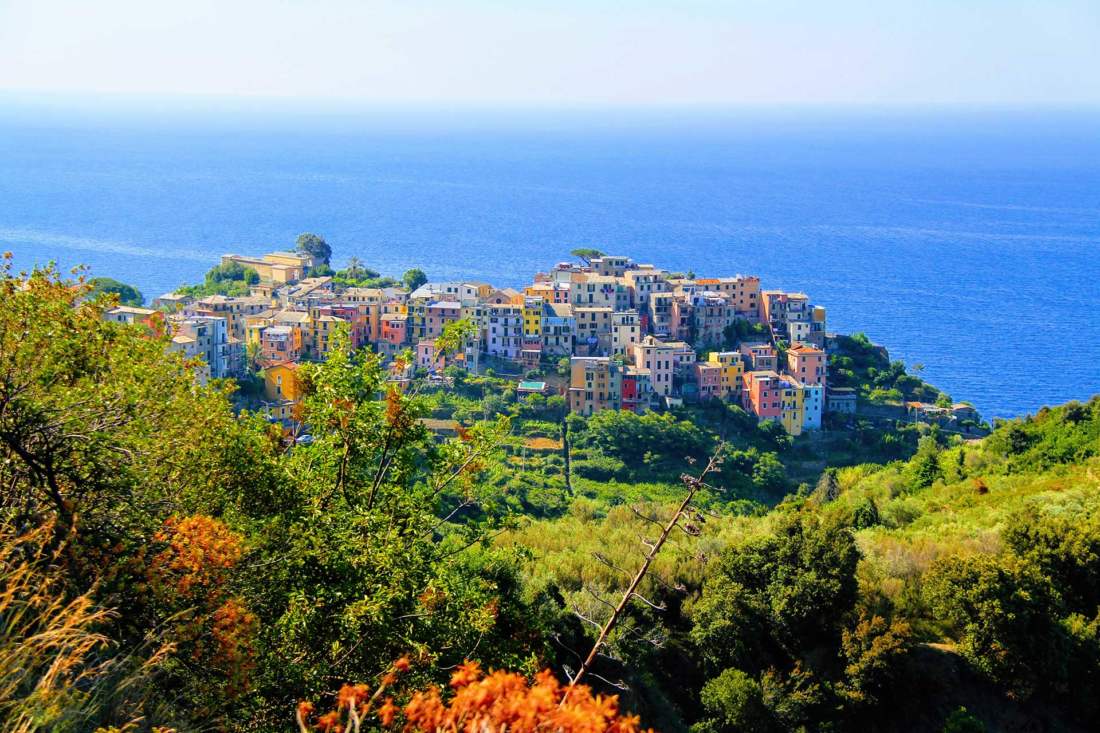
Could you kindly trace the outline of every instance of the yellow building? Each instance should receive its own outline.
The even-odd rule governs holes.
[[[744,365],[740,351],[728,351],[726,352],[710,352],[708,356],[708,363],[721,366],[721,374],[719,382],[719,393],[722,398],[740,400],[743,385]]]
[[[297,376],[298,364],[289,362],[272,365],[266,368],[264,373],[265,411],[272,418],[280,420],[298,420],[300,402],[303,395],[301,384]]]
[[[309,338],[307,350],[311,357],[315,359],[324,359],[331,348],[331,340],[334,333],[340,324],[346,323],[345,319],[330,315],[319,315],[310,319]]]
[[[237,263],[244,267],[254,269],[263,283],[285,284],[302,280],[311,267],[316,264],[314,258],[308,254],[296,252],[275,252],[259,257],[251,257],[232,254],[222,255],[221,264]]]
[[[621,409],[622,373],[618,364],[607,357],[573,357],[570,361],[570,386],[568,392],[569,407],[572,412],[587,416],[606,409]]]
[[[798,436],[803,432],[804,412],[804,391],[801,385],[785,377],[779,382],[782,410],[780,420],[786,431],[793,436]]]
[[[542,298],[534,297],[525,298],[523,312],[523,330],[524,336],[535,337],[540,337],[542,332],[542,320],[543,302]]]
[[[274,324],[272,311],[265,311],[258,314],[248,315],[243,318],[245,331],[245,342],[248,344],[259,344],[261,340],[261,335],[264,329]]]

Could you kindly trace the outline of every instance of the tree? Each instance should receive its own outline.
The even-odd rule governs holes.
[[[756,680],[741,670],[730,668],[705,683],[699,696],[703,706],[713,717],[704,723],[701,729],[723,732],[748,731],[768,731],[776,726],[770,712],[764,704],[761,686]]]
[[[911,460],[906,470],[910,485],[914,489],[928,488],[937,480],[942,479],[944,474],[939,462],[940,449],[935,440],[932,436],[925,436],[920,439],[917,452]]]
[[[141,292],[133,286],[108,277],[97,277],[88,281],[91,288],[89,297],[96,297],[102,294],[118,294],[119,304],[138,307],[143,306],[144,298]]]
[[[259,275],[255,269],[245,267],[234,260],[214,267],[206,273],[205,280],[202,285],[182,286],[177,291],[196,297],[202,297],[219,294],[233,296],[240,296],[249,294],[249,286],[259,282]]]
[[[936,563],[929,571],[924,582],[925,596],[937,617],[951,623],[959,637],[959,652],[988,678],[1004,686],[1020,699],[1028,699],[1039,686],[1056,685],[1062,681],[1065,661],[1069,656],[1063,635],[1058,632],[1051,613],[1057,594],[1050,578],[1043,575],[1035,565],[1010,555],[1000,557],[977,555],[968,557],[951,557]]]
[[[842,652],[847,664],[845,670],[846,679],[841,687],[846,698],[856,706],[872,706],[881,702],[881,698],[887,694],[898,673],[899,663],[910,651],[912,644],[910,626],[903,621],[888,622],[880,616],[867,617],[864,613],[854,627],[843,631]]]
[[[592,260],[604,256],[603,252],[597,249],[591,248],[578,248],[572,250],[570,254],[582,260],[586,266],[590,266]]]
[[[306,253],[314,257],[317,262],[326,264],[330,264],[332,254],[332,250],[323,237],[312,233],[304,233],[299,235],[296,241],[296,250]]]
[[[838,646],[844,617],[854,608],[858,586],[854,575],[860,555],[848,527],[822,519],[808,512],[781,516],[774,535],[753,539],[725,551],[704,584],[703,594],[695,608],[692,635],[710,668],[718,671],[732,666],[748,671],[762,671],[773,665],[789,665],[788,650],[800,653],[825,645]]]
[[[364,275],[366,271],[360,258],[356,256],[352,256],[348,258],[348,264],[345,272],[350,279],[358,279]]]
[[[101,302],[87,300],[88,285],[60,279],[53,269],[37,269],[26,279],[11,276],[9,259],[0,272],[0,360],[6,366],[0,378],[0,462],[4,491],[0,492],[0,515],[17,526],[47,528],[47,551],[63,571],[56,591],[65,604],[84,597],[98,608],[115,610],[94,629],[106,642],[99,659],[121,655],[156,676],[149,697],[173,702],[127,712],[125,720],[143,716],[153,725],[169,716],[177,720],[220,715],[235,703],[222,687],[239,668],[230,659],[244,662],[248,654],[236,633],[249,614],[244,605],[224,606],[233,596],[197,577],[185,580],[187,602],[174,603],[180,584],[156,581],[157,568],[177,567],[167,556],[155,561],[169,547],[191,546],[209,533],[166,534],[165,521],[175,513],[186,519],[202,506],[208,514],[246,516],[261,506],[282,507],[270,472],[273,446],[266,424],[247,417],[239,419],[229,403],[227,385],[196,385],[196,365],[165,351],[166,338],[104,320]],[[180,615],[198,606],[210,614],[186,624]],[[193,660],[183,650],[201,650]],[[158,651],[162,642],[177,651]]]
[[[414,268],[406,271],[402,277],[405,287],[411,291],[415,290],[428,282],[427,275],[420,269]]]
[[[837,473],[835,468],[826,468],[822,473],[817,484],[815,491],[815,496],[823,503],[829,503],[836,500],[840,494],[840,486],[837,477]]]

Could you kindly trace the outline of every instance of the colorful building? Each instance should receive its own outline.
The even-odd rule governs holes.
[[[778,371],[778,356],[774,347],[769,343],[741,343],[739,349],[746,363],[748,371]]]
[[[570,361],[570,386],[568,392],[569,407],[572,412],[587,416],[606,409],[621,409],[622,373],[618,364],[608,357],[573,357]]]
[[[710,352],[708,356],[708,362],[717,365],[721,368],[719,397],[739,402],[743,384],[744,366],[741,353],[737,351],[725,351],[723,352]]]
[[[303,395],[301,383],[298,377],[298,365],[292,361],[269,365],[264,372],[265,411],[272,418],[282,421],[297,420],[300,404]]]
[[[491,356],[512,360],[519,360],[523,341],[523,307],[509,303],[488,305],[484,310],[485,352]]]
[[[296,362],[302,357],[303,347],[301,330],[294,326],[269,326],[264,328],[260,336],[260,349],[261,359],[267,364],[291,362]]]
[[[786,351],[787,361],[787,371],[802,383],[826,386],[827,376],[827,367],[826,354],[822,349],[803,343],[795,343]]]
[[[386,313],[381,318],[381,340],[387,344],[392,348],[400,347],[408,343],[408,333],[407,328],[408,316],[403,313]]]
[[[539,297],[531,297],[529,296],[524,298],[523,315],[523,333],[524,337],[540,338],[542,331],[542,324],[544,300]]]
[[[576,325],[571,306],[567,303],[543,303],[544,312],[541,326],[543,353],[554,356],[571,356],[574,352],[574,341]]]
[[[646,336],[641,342],[633,346],[633,361],[635,366],[646,369],[650,371],[654,393],[659,396],[669,396],[672,392],[674,368],[674,347],[652,336]]]
[[[646,412],[651,406],[653,394],[650,370],[628,365],[622,368],[622,382],[621,409],[637,413]]]
[[[695,379],[698,399],[703,401],[722,397],[722,384],[723,368],[721,364],[708,362],[695,362],[694,367]]]
[[[780,375],[776,372],[771,370],[761,370],[759,371],[749,371],[744,374],[744,388],[742,392],[742,405],[746,411],[751,413],[761,420],[780,420],[783,410],[783,398]]]

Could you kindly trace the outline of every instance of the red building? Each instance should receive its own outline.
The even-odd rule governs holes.
[[[647,411],[651,405],[652,393],[651,375],[650,370],[627,365],[623,371],[621,387],[621,405],[623,410],[639,413]]]

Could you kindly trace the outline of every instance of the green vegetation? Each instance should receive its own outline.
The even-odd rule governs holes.
[[[176,289],[178,293],[198,298],[214,295],[237,296],[245,296],[249,294],[251,285],[259,283],[259,275],[254,269],[245,267],[236,262],[229,262],[214,267],[206,273],[204,284],[198,285],[184,285]]]
[[[87,281],[91,288],[90,297],[96,297],[102,294],[117,294],[120,305],[125,305],[139,307],[144,304],[144,297],[140,291],[132,286],[114,279],[105,277],[98,277]]]
[[[791,439],[773,424],[758,425],[737,407],[716,403],[655,413],[568,416],[561,396],[518,395],[513,381],[447,368],[448,389],[423,379],[397,390],[376,355],[351,351],[341,334],[327,362],[301,366],[308,442],[232,405],[232,384],[196,385],[193,367],[146,329],[105,321],[89,289],[38,270],[27,285],[8,266],[0,278],[0,576],[0,716],[15,730],[95,730],[102,726],[276,731],[292,729],[299,700],[330,706],[343,683],[386,685],[384,708],[402,726],[400,707],[430,685],[483,683],[466,661],[531,676],[547,667],[561,680],[585,655],[647,549],[686,496],[682,476],[716,455],[719,469],[705,477],[705,496],[689,505],[609,634],[588,680],[648,724],[665,731],[1087,730],[1095,719],[1100,655],[1100,397],[1001,424],[983,441],[967,441],[927,427],[870,428]],[[458,420],[456,437],[433,435],[425,418]],[[457,348],[465,337],[461,324],[442,338],[444,349]]]
[[[1097,616],[1100,602],[1100,500],[1095,477],[1100,464],[1100,400],[1073,404],[1000,425],[986,441],[971,444],[931,431],[910,460],[843,467],[824,473],[816,490],[803,488],[772,509],[732,506],[707,520],[701,538],[678,537],[647,591],[669,608],[664,614],[636,616],[636,628],[656,629],[665,640],[657,651],[628,635],[616,640],[622,647],[597,670],[603,677],[627,681],[626,706],[667,729],[726,730],[1002,730],[1030,725],[1062,730],[1084,730],[1095,715],[1091,690],[1100,671]],[[648,523],[625,508],[577,498],[563,518],[532,522],[508,540],[533,551],[527,574],[564,594],[566,608],[599,609],[585,588],[611,589],[621,581],[596,555],[608,555],[616,567],[632,567]]]
[[[861,332],[849,336],[839,335],[836,340],[837,352],[829,356],[829,374],[830,386],[856,388],[861,398],[877,403],[898,402],[904,400],[934,403],[945,401],[950,405],[950,397],[923,381],[916,375],[908,373],[902,361],[889,361],[886,351],[873,343]],[[919,372],[921,368],[918,364],[913,370]]]
[[[314,257],[318,265],[328,266],[330,263],[332,252],[331,246],[327,244],[323,237],[312,233],[302,233],[298,237],[294,246],[297,251],[306,253]]]
[[[406,271],[402,277],[402,281],[405,287],[411,291],[415,290],[428,282],[427,276],[422,270],[414,268]]]
[[[597,249],[591,248],[578,248],[572,250],[570,254],[582,260],[586,266],[591,265],[591,260],[604,256],[603,252]]]

